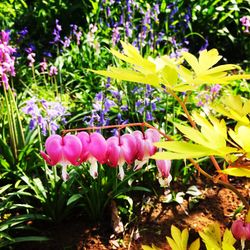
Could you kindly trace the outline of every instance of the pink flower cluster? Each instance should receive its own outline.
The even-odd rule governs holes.
[[[15,58],[12,56],[15,51],[15,49],[11,47],[8,43],[9,43],[9,32],[5,31],[1,31],[0,34],[0,86],[2,82],[6,87],[7,89],[9,85],[8,82],[8,74],[15,76],[15,71],[14,64]]]
[[[150,128],[143,133],[140,131],[135,131],[130,134],[124,134],[120,136],[112,136],[106,140],[100,133],[96,132],[91,133],[81,132],[76,135],[68,134],[63,137],[56,135],[52,135],[46,140],[45,145],[46,153],[41,150],[41,155],[49,165],[53,166],[57,164],[62,165],[62,177],[64,180],[68,180],[67,166],[71,164],[77,166],[84,162],[91,162],[90,173],[94,179],[98,176],[98,162],[101,164],[106,164],[111,167],[119,167],[119,173],[118,177],[122,180],[125,175],[123,167],[124,163],[129,165],[134,164],[134,169],[136,170],[142,167],[157,150],[153,143],[160,140],[160,135],[158,131]],[[156,163],[158,168],[161,181],[160,183],[167,186],[171,180],[170,170],[171,162],[167,160],[157,160]]]

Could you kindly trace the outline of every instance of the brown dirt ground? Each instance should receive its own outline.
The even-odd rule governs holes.
[[[184,201],[181,206],[176,203],[162,203],[163,196],[156,198],[152,196],[144,197],[145,202],[145,206],[140,209],[136,222],[130,224],[124,234],[118,235],[113,234],[110,224],[106,223],[92,226],[86,225],[84,218],[75,222],[67,223],[53,232],[54,241],[49,244],[45,244],[31,246],[27,244],[17,249],[36,250],[51,250],[74,250],[103,250],[118,249],[122,250],[127,249],[136,250],[142,249],[141,246],[154,244],[162,250],[166,250],[170,249],[166,242],[166,236],[170,236],[170,228],[172,223],[181,229],[188,227],[190,230],[190,242],[198,237],[198,232],[211,223],[216,221],[220,223],[222,233],[226,227],[230,227],[232,222],[232,217],[235,211],[242,203],[235,194],[231,191],[222,187],[213,185],[205,185],[198,181],[196,185],[202,193],[202,198],[190,211],[188,197],[185,196]],[[234,181],[234,186],[243,194],[245,198],[249,200],[250,192],[250,179],[238,179]],[[242,217],[245,211],[243,210],[237,217]],[[250,245],[248,241],[246,249],[250,249]]]

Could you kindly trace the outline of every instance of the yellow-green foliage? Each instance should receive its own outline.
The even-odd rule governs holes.
[[[231,232],[229,229],[226,229],[224,234],[225,235],[221,236],[220,226],[217,222],[208,226],[204,231],[200,232],[199,233],[199,234],[203,241],[205,245],[207,250],[235,250],[234,245],[236,241]],[[188,248],[188,240],[189,234],[188,229],[183,229],[185,230],[181,231],[176,227],[173,224],[171,227],[171,234],[172,238],[166,236],[167,240],[167,241],[170,246],[172,250],[199,250],[200,248],[200,238],[197,238]],[[143,250],[159,250],[159,248],[154,245],[152,245],[152,247],[146,245],[142,245]]]
[[[200,85],[207,84],[214,84],[218,83],[223,84],[228,84],[230,81],[238,79],[250,79],[250,75],[245,75],[241,74],[237,75],[228,75],[228,71],[235,69],[240,69],[240,67],[233,64],[229,64],[213,67],[222,57],[216,49],[206,50],[202,51],[198,59],[192,54],[184,51],[180,59],[173,59],[166,55],[154,59],[150,57],[146,59],[141,56],[136,48],[129,44],[122,42],[124,54],[121,53],[112,49],[110,50],[113,55],[119,59],[131,65],[132,69],[117,67],[110,67],[106,70],[92,70],[92,71],[101,75],[121,80],[129,81],[148,84],[161,88],[161,84],[165,85],[167,89],[174,91],[184,91],[197,89]],[[190,65],[191,69],[189,69],[182,65],[184,60]]]
[[[171,234],[172,238],[168,237],[166,237],[168,243],[172,249],[173,250],[199,250],[200,246],[200,240],[199,238],[197,239],[188,247],[188,242],[189,234],[188,229],[183,229],[185,230],[181,231],[176,227],[173,224],[171,227]],[[151,245],[153,246],[151,247],[144,245],[142,246],[143,250],[160,250],[155,245]]]
[[[222,238],[221,237],[220,226],[218,223],[214,223],[210,225],[204,230],[205,231],[199,233],[200,236],[205,244],[207,249],[212,250],[235,250],[235,248],[233,246],[236,241],[232,234],[230,230],[226,229],[226,230]]]
[[[197,59],[193,54],[183,51],[181,59],[173,59],[166,55],[154,59],[150,57],[144,58],[139,54],[138,50],[129,44],[122,42],[124,54],[112,49],[110,50],[113,55],[131,66],[131,68],[114,67],[110,67],[106,70],[91,70],[101,75],[117,79],[153,85],[155,87],[160,88],[164,85],[166,91],[175,96],[173,91],[188,91],[196,89],[204,84],[227,84],[238,79],[250,79],[250,74],[242,74],[232,75],[227,73],[235,69],[240,70],[239,66],[232,64],[227,64],[213,67],[222,58],[216,49],[207,50],[203,50]],[[225,121],[218,119],[211,115],[207,118],[197,113],[193,113],[192,118],[201,130],[192,127],[176,124],[174,125],[191,141],[169,141],[156,143],[157,147],[163,148],[169,150],[166,152],[160,152],[154,155],[154,159],[178,159],[197,158],[206,156],[215,155],[223,158],[230,164],[235,161],[239,156],[250,158],[250,142],[249,138],[250,130],[250,123],[247,116],[250,112],[250,100],[243,102],[241,97],[232,95],[222,99],[221,104],[216,104],[213,108],[219,113],[232,119],[237,122],[234,130],[228,129]],[[222,171],[226,174],[238,176],[245,176],[250,177],[250,171],[249,167],[235,165]],[[189,63],[190,68],[184,67],[183,62]]]

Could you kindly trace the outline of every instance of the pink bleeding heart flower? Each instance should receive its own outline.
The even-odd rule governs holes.
[[[241,220],[237,220],[233,222],[231,229],[233,235],[237,240],[241,240],[242,249],[246,248],[245,247],[245,242],[246,240],[250,240],[250,224],[249,222],[245,222]]]
[[[98,174],[98,166],[97,161],[103,165],[106,161],[107,143],[105,139],[100,133],[96,132],[89,134],[85,132],[81,132],[77,135],[80,140],[82,144],[82,149],[80,161],[82,162],[85,161],[89,161],[91,165],[90,168],[90,174],[93,178],[97,178]]]
[[[160,185],[164,187],[169,186],[170,183],[172,179],[172,177],[170,173],[171,165],[171,160],[156,160],[156,164],[158,169],[159,175],[159,181]]]
[[[137,156],[136,156],[138,161],[136,161],[135,168],[133,169],[137,170],[141,168],[145,163],[147,163],[150,157],[150,156],[154,155],[157,149],[153,144],[153,143],[158,141],[160,140],[160,136],[159,132],[155,129],[147,129],[144,134],[140,131],[135,131],[131,134],[136,138],[137,148]]]
[[[82,151],[80,157],[80,163],[87,161],[87,160],[89,156],[89,152],[88,147],[89,149],[90,138],[89,133],[83,131],[83,132],[78,133],[77,136],[80,140],[82,145]]]
[[[64,181],[68,179],[67,166],[71,164],[76,166],[79,165],[80,153],[81,155],[82,149],[82,145],[80,139],[76,137],[78,136],[67,134],[66,136],[62,137],[59,135],[52,135],[48,137],[45,143],[45,147],[46,153],[42,151],[40,153],[41,155],[47,163],[48,164],[52,166],[59,164],[62,165],[62,177]]]
[[[137,152],[137,148],[136,141],[135,137],[129,134],[125,134],[119,137],[115,136],[110,137],[107,141],[107,147],[108,145],[107,152],[107,164],[112,167],[119,167],[119,176],[118,174],[119,179],[123,180],[125,175],[123,167],[124,163],[131,164],[134,162]]]

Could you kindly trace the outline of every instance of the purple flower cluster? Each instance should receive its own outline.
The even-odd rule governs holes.
[[[135,110],[141,115],[143,115],[145,120],[148,121],[152,121],[156,118],[153,116],[153,112],[158,110],[156,103],[159,102],[160,99],[158,97],[154,97],[154,91],[156,90],[149,85],[146,85],[146,90],[143,89],[145,88],[141,88],[135,87],[133,91],[132,92],[138,99],[135,103]],[[143,99],[142,97],[143,94]]]
[[[51,40],[51,44],[58,44],[56,45],[62,44],[64,48],[68,48],[70,45],[73,39],[77,39],[76,40],[77,45],[80,45],[81,35],[82,37],[82,32],[80,31],[78,26],[74,24],[71,24],[70,27],[71,28],[70,35],[68,36],[64,36],[64,38],[62,41],[61,36],[62,27],[59,23],[59,21],[60,20],[56,19],[56,24],[52,34],[53,34],[54,37],[52,42]]]
[[[210,103],[218,96],[221,89],[221,85],[217,84],[214,85],[210,87],[205,87],[207,88],[203,91],[200,91],[196,98],[198,100],[197,105],[199,107],[204,107],[206,106]]]
[[[15,57],[13,55],[16,50],[12,47],[9,44],[10,36],[10,32],[8,31],[1,31],[0,34],[0,85],[3,83],[7,89],[9,86],[8,74],[12,75],[10,76],[15,76],[15,69],[14,65],[15,61]]]
[[[110,84],[110,79],[108,79],[108,81],[105,87],[105,92],[98,92],[95,96],[92,106],[91,116],[87,116],[82,120],[86,122],[88,126],[104,126],[109,125],[111,116],[114,119],[116,124],[124,124],[128,122],[128,120],[123,120],[122,117],[122,113],[123,111],[127,111],[128,109],[127,105],[123,105],[122,94],[122,92],[115,89],[111,89]],[[117,115],[115,117],[112,113],[112,108],[114,108]]]
[[[69,115],[65,107],[63,107],[60,103],[56,102],[50,102],[43,99],[39,99],[35,97],[32,98],[26,101],[26,105],[24,106],[22,110],[25,114],[30,116],[31,118],[29,124],[29,126],[30,130],[34,130],[37,126],[39,126],[43,135],[46,135],[48,131],[53,134],[56,132],[59,127],[60,122],[61,123],[66,123],[66,121],[65,116]]]

